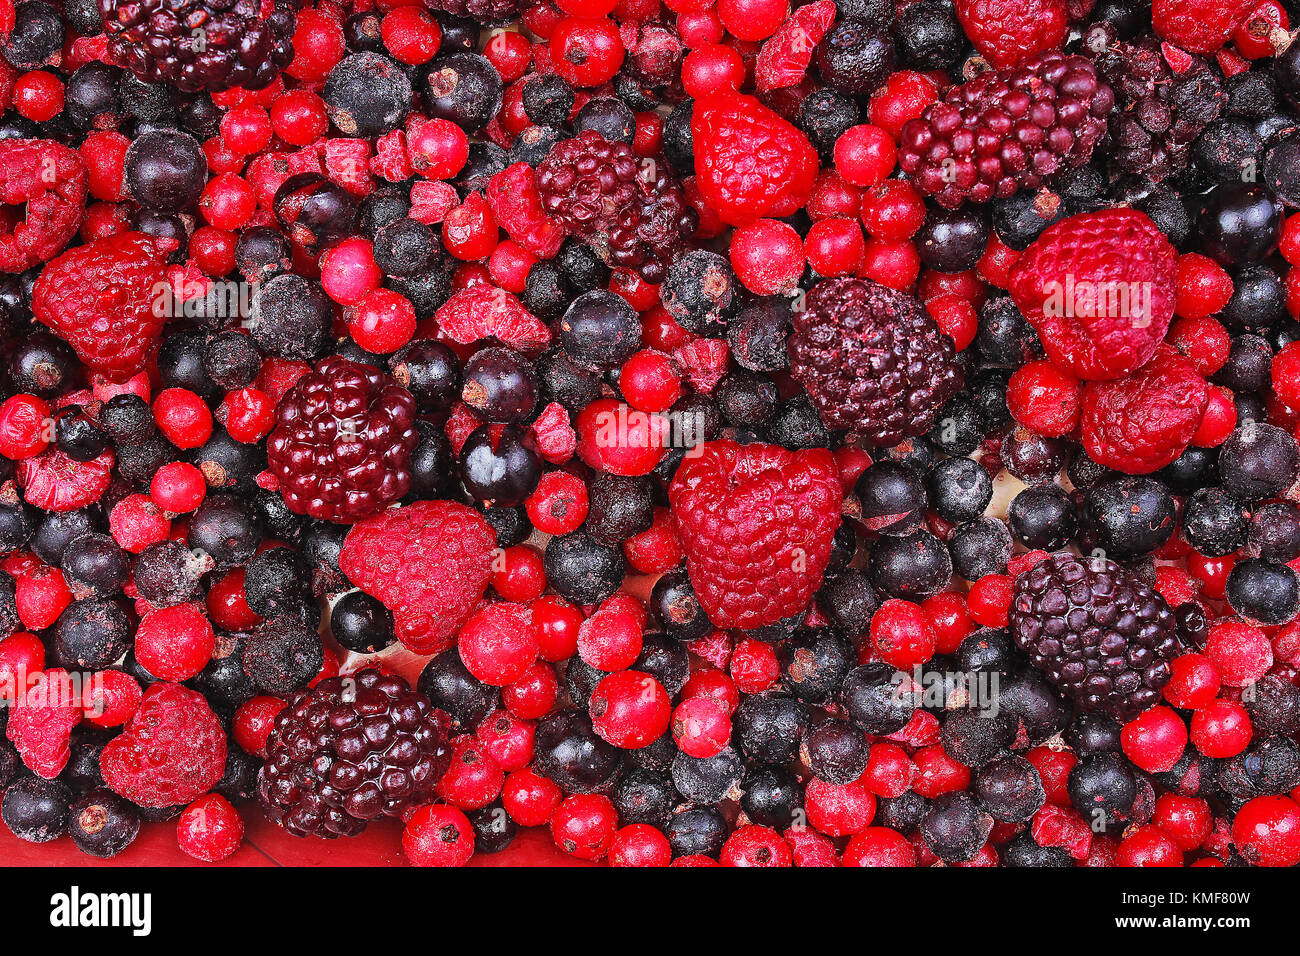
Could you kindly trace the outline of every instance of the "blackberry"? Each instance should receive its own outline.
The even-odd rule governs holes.
[[[673,262],[683,253],[685,240],[694,232],[699,219],[664,163],[638,161],[629,144],[610,140],[593,128],[557,144],[536,171],[544,209],[572,233],[590,244],[605,264],[637,270],[648,283],[661,284]]]
[[[212,0],[148,0],[126,3],[116,0],[98,0],[108,39],[108,55],[117,65],[128,69],[145,81],[169,84],[189,93],[200,90],[218,91],[237,86],[254,91],[267,87],[293,58],[292,37],[295,29],[294,2],[280,0],[270,5],[249,0],[220,3]]]
[[[347,679],[330,677],[311,689],[296,692],[277,716],[266,746],[267,759],[259,780],[259,798],[270,819],[294,835],[332,837],[358,835],[371,820],[384,816],[400,817],[404,811],[432,800],[435,785],[450,763],[446,737],[428,699],[398,678],[368,667]]]
[[[1170,663],[1180,650],[1170,609],[1158,593],[1113,562],[1104,558],[1081,559],[1064,551],[1043,560],[1016,578],[1009,623],[1017,644],[1030,655],[1032,662],[1083,711],[1103,712],[1125,722],[1159,701],[1161,690],[1171,677]]]
[[[1035,189],[1060,172],[1085,164],[1106,131],[1106,118],[1114,104],[1114,96],[1086,57],[1049,51],[1012,68],[988,71],[945,92],[942,99],[903,126],[898,162],[922,193],[931,196],[944,207],[955,208],[968,200],[983,202],[1012,195],[1018,189]],[[986,142],[1001,143],[987,156],[976,144]]]
[[[411,485],[410,457],[416,443],[415,402],[410,393],[377,369],[332,356],[297,381],[277,406],[277,425],[267,441],[268,465],[280,483],[280,491],[291,511],[320,519],[349,524],[373,514],[402,497]]]
[[[431,0],[429,6],[433,9],[458,18],[464,18],[482,25],[498,25],[516,19],[523,5],[519,0]]]
[[[818,283],[806,296],[806,308],[793,316],[795,330],[788,343],[791,372],[807,392],[829,428],[853,431],[874,445],[889,447],[930,431],[942,406],[959,391],[964,381],[951,338],[942,332],[915,298],[863,279],[831,279]]]

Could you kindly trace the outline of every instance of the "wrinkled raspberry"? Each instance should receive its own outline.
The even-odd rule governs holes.
[[[1063,808],[1047,803],[1032,817],[1031,832],[1034,840],[1040,847],[1060,847],[1066,850],[1072,858],[1080,860],[1087,858],[1092,844],[1092,831],[1089,823],[1072,808]]]
[[[790,451],[777,445],[739,445],[726,439],[702,444],[684,459],[668,492],[692,583],[700,603],[716,627],[751,629],[774,623],[805,611],[829,561],[832,539],[841,519],[842,496],[836,459],[825,449]]]
[[[87,169],[79,153],[53,141],[39,140],[11,140],[0,143],[0,206],[25,207],[25,218],[10,227],[6,226],[8,218],[0,218],[0,272],[21,272],[56,256],[76,234],[84,211],[88,189]]]
[[[130,800],[144,807],[168,807],[191,802],[211,790],[220,780],[224,772],[227,752],[226,736],[218,718],[202,695],[179,684],[158,681],[146,690],[139,708],[120,734],[108,742],[101,755],[101,769],[105,782],[111,789]]]
[[[706,97],[696,101],[691,123],[697,184],[706,203],[730,225],[744,225],[760,218],[780,218],[794,214],[807,202],[819,168],[817,153],[803,132],[752,97],[728,92]]]
[[[756,87],[761,94],[782,88],[798,85],[806,76],[815,48],[834,21],[837,10],[834,0],[818,0],[797,9],[763,44],[756,59],[754,70]]]
[[[722,339],[695,339],[673,350],[672,358],[681,366],[683,374],[694,389],[702,394],[710,394],[728,370],[730,351],[727,341]]]
[[[374,190],[374,182],[369,170],[371,155],[369,140],[352,138],[334,138],[326,141],[324,147],[324,167],[327,178],[357,196],[365,196]]]
[[[1121,377],[1148,362],[1168,330],[1176,296],[1177,253],[1166,237],[1145,214],[1125,207],[1074,215],[1049,227],[1021,255],[1012,271],[1009,290],[1015,302],[1039,334],[1047,354],[1054,363],[1082,379],[1111,379]]]
[[[1208,400],[1208,386],[1189,360],[1169,345],[1161,345],[1153,358],[1146,366],[1124,379],[1088,383],[1084,389],[1081,418],[1082,442],[1090,457],[1099,464],[1130,474],[1145,474],[1161,468],[1178,458],[1186,448],[1198,428]]]
[[[422,501],[389,510],[357,523],[346,536],[339,560],[340,568],[355,585],[378,599],[393,612],[398,637],[407,648],[422,654],[436,653],[450,646],[457,630],[481,598],[490,579],[492,556],[497,546],[495,534],[485,519],[465,505],[444,501]]]
[[[974,46],[995,67],[1000,68],[1015,65],[1036,54],[1060,48],[1065,37],[1069,19],[1065,0],[957,0],[955,7],[959,22]]]
[[[550,342],[550,331],[544,323],[525,308],[514,295],[500,288],[484,283],[456,292],[437,312],[435,318],[443,332],[455,342],[466,346],[491,336],[506,345],[525,351],[538,351]]]
[[[549,259],[556,255],[565,237],[564,227],[544,211],[534,169],[526,163],[520,162],[493,176],[486,189],[486,195],[496,221],[522,248],[541,259]]]
[[[1153,0],[1152,9],[1153,28],[1159,36],[1186,51],[1201,54],[1213,53],[1221,48],[1236,29],[1257,5],[1256,0]]]
[[[77,462],[55,446],[39,455],[24,459],[15,465],[15,478],[28,504],[47,511],[64,512],[78,509],[98,501],[109,486],[115,457],[111,448],[89,462]]]
[[[369,161],[369,168],[372,173],[390,182],[401,182],[415,174],[408,155],[404,130],[396,129],[378,138],[375,142],[375,154]]]
[[[459,196],[454,186],[449,183],[419,180],[411,186],[411,209],[409,213],[410,217],[429,225],[440,223],[450,211],[459,205]]]
[[[26,767],[38,776],[48,779],[56,778],[70,760],[70,739],[72,730],[80,721],[83,715],[80,699],[67,671],[55,668],[34,676],[25,692],[13,705],[8,718],[6,736],[18,751]]]
[[[572,458],[577,446],[576,435],[567,410],[557,402],[550,402],[531,425],[530,429],[536,441],[538,452],[545,460],[553,464],[561,464]]]
[[[117,379],[126,379],[140,370],[157,343],[167,317],[168,289],[162,252],[153,238],[142,233],[124,232],[70,250],[45,266],[32,291],[32,307],[36,317],[72,346],[83,362],[95,371]]]
[[[454,454],[459,455],[464,443],[472,432],[483,424],[482,420],[476,415],[470,407],[463,402],[457,401],[453,406],[444,426],[444,431],[451,445]]]

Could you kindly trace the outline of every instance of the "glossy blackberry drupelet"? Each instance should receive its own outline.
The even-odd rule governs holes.
[[[899,164],[919,190],[949,209],[969,200],[981,202],[1008,197],[1019,189],[1035,189],[1054,175],[1085,164],[1106,131],[1106,118],[1114,104],[1114,96],[1088,58],[1055,51],[1039,55],[1015,67],[982,73],[970,81],[951,87],[939,102],[929,106],[921,116],[908,121],[902,130]]]
[[[291,511],[324,520],[349,524],[376,513],[405,494],[411,484],[410,457],[418,439],[414,426],[416,406],[412,395],[379,370],[337,356],[320,361],[316,371],[301,378],[282,400],[277,409],[277,425],[267,440],[269,468],[280,482],[280,492]]]
[[[277,717],[267,744],[267,760],[259,780],[259,797],[268,817],[294,835],[331,838],[359,834],[369,822],[382,816],[400,817],[406,809],[431,801],[435,785],[451,760],[447,740],[427,697],[410,689],[404,680],[368,668],[347,679],[330,677],[313,688],[295,693]]]
[[[888,447],[930,431],[941,407],[962,388],[963,374],[956,360],[953,340],[942,332],[915,298],[863,279],[831,279],[819,283],[806,295],[806,308],[793,314],[794,332],[788,342],[791,373],[804,387],[828,428],[854,431],[873,445]]]
[[[250,90],[265,88],[293,58],[292,38],[295,26],[295,1],[281,0],[269,5],[253,0],[214,3],[209,0],[145,0],[127,3],[119,0],[98,0],[108,39],[108,52],[113,61],[149,82],[171,84],[185,91],[221,91],[237,85]]]
[[[1029,654],[1033,663],[1083,711],[1102,711],[1125,722],[1159,701],[1161,689],[1171,678],[1170,662],[1180,651],[1172,612],[1159,594],[1112,561],[1102,558],[1081,558],[1064,551],[1044,559],[1016,579],[1009,623],[1018,645]]]

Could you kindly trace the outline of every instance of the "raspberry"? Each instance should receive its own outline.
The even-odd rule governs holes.
[[[1159,36],[1185,51],[1202,54],[1215,53],[1225,44],[1235,29],[1244,22],[1258,0],[1153,0],[1152,9],[1153,28]]]
[[[398,677],[384,675],[376,668],[367,668],[348,678],[332,677],[313,688],[296,691],[276,717],[266,747],[266,762],[259,778],[258,797],[269,818],[295,836],[356,836],[375,818],[402,816],[407,810],[430,801],[435,784],[448,767],[450,757],[445,733],[427,699]]]
[[[169,807],[191,802],[214,788],[224,773],[227,751],[226,736],[220,722],[202,695],[178,684],[158,682],[148,688],[137,711],[119,735],[108,742],[101,755],[101,770],[106,784],[117,793],[144,807]]]
[[[379,600],[393,612],[398,638],[410,649],[423,654],[436,653],[451,646],[453,636],[481,598],[491,577],[491,561],[496,545],[495,533],[483,517],[464,505],[445,501],[422,501],[380,513],[356,524],[346,536],[339,558],[340,569],[356,585]]]
[[[798,85],[805,77],[817,45],[833,23],[837,12],[835,0],[817,0],[795,10],[773,35],[764,42],[755,61],[754,69],[756,88],[761,93]]]
[[[277,425],[267,441],[268,464],[288,508],[295,513],[341,523],[351,523],[375,513],[403,496],[411,485],[410,458],[418,440],[414,426],[416,407],[411,393],[374,368],[335,356],[319,362],[316,370],[299,379],[277,406]]]
[[[725,440],[705,443],[679,467],[668,494],[691,579],[702,607],[716,627],[754,629],[804,612],[829,562],[832,539],[840,521],[841,491],[838,468],[832,455],[824,449],[792,451],[773,445],[742,445]]]
[[[539,351],[549,343],[551,333],[545,324],[525,308],[513,294],[486,283],[481,283],[456,292],[437,312],[435,318],[442,332],[453,341],[463,345],[468,345],[490,337],[522,351]]]
[[[161,251],[154,238],[137,232],[123,232],[70,250],[45,266],[31,293],[34,316],[70,344],[88,367],[113,379],[122,381],[140,371],[157,342],[167,317],[164,309],[158,308],[166,282]]]
[[[73,687],[69,674],[61,669],[51,669],[35,675],[24,693],[13,706],[9,714],[5,734],[20,754],[25,766],[35,774],[46,779],[53,779],[60,774],[70,759],[70,739],[72,730],[82,719],[81,702]]]
[[[66,512],[85,507],[99,500],[110,485],[115,457],[110,449],[91,461],[80,463],[55,446],[37,456],[24,459],[15,465],[15,480],[24,493],[24,498],[28,504],[47,511]]]
[[[1060,367],[1083,379],[1119,379],[1149,361],[1168,330],[1176,296],[1177,253],[1164,235],[1145,214],[1131,209],[1116,208],[1074,215],[1049,227],[1021,255],[1012,270],[1009,290],[1017,306],[1035,328],[1050,359]]]
[[[53,141],[39,140],[9,140],[0,143],[0,205],[25,208],[25,218],[13,225],[7,218],[0,228],[0,272],[22,272],[57,255],[77,232],[87,200],[88,174],[85,163],[77,152]]]
[[[726,224],[743,225],[760,218],[782,218],[798,211],[808,200],[819,169],[817,153],[803,132],[752,97],[726,92],[710,96],[695,102],[691,123],[697,185],[704,201]]]
[[[542,199],[534,169],[526,163],[519,162],[492,177],[485,191],[495,220],[521,247],[541,259],[550,259],[556,255],[565,237],[564,227],[547,214],[542,205]]]
[[[148,82],[166,82],[186,91],[208,90],[219,91],[235,86],[258,90],[268,86],[293,59],[294,5],[284,0],[271,3],[258,0],[152,0],[131,2],[98,0],[108,39],[108,55],[116,65],[129,69]]]
[[[1139,370],[1124,379],[1087,383],[1083,394],[1081,418],[1082,442],[1090,458],[1100,464],[1128,474],[1146,474],[1168,465],[1180,456],[1196,433],[1209,400],[1207,384],[1187,358],[1168,345],[1161,345],[1152,360]]]
[[[1160,701],[1161,690],[1171,677],[1170,663],[1179,651],[1172,612],[1158,593],[1108,558],[1081,558],[1063,551],[1037,563],[1016,578],[1009,624],[1017,644],[1030,655],[1031,661],[1083,711],[1102,711],[1124,722]]]
[[[955,7],[959,22],[974,46],[994,67],[1001,68],[1016,65],[1037,54],[1057,49],[1062,46],[1069,23],[1066,0],[957,0]]]
[[[788,343],[791,373],[803,386],[828,428],[851,430],[877,446],[890,447],[930,430],[941,407],[961,389],[963,378],[950,337],[944,335],[915,298],[863,279],[823,280],[807,294],[804,310],[793,312],[794,332]]]
[[[947,208],[956,208],[966,201],[982,202],[1010,196],[1020,189],[1035,189],[1055,175],[1084,165],[1106,130],[1106,117],[1115,102],[1109,87],[1098,78],[1093,64],[1083,56],[1050,52],[1005,69],[989,71],[947,90],[940,101],[927,106],[921,116],[907,121],[900,134],[899,166],[909,175],[917,189]]]

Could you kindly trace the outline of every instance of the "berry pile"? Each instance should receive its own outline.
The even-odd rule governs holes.
[[[509,849],[521,827],[547,827],[558,855],[622,866],[1293,866],[1300,864],[1300,53],[1282,0],[854,0],[378,0],[0,0],[0,819],[16,838],[127,859],[142,827],[175,826],[178,847],[200,861],[237,860],[250,814],[296,837],[346,838],[392,826],[411,863],[454,866]]]

